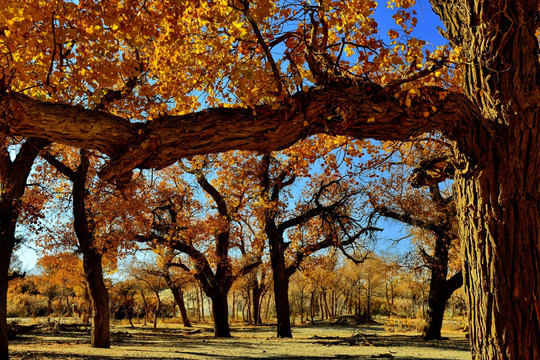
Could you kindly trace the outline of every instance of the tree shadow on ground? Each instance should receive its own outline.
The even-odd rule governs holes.
[[[375,335],[366,335],[366,338],[378,346],[403,346],[422,347],[439,348],[463,351],[470,351],[470,345],[468,339],[455,339],[433,340],[423,340],[421,336],[398,335],[379,336]]]
[[[308,356],[269,355],[264,357],[255,357],[233,356],[193,352],[185,351],[187,352],[178,353],[178,357],[173,358],[177,360],[184,360],[193,359],[193,357],[182,357],[182,355],[187,356],[192,355],[199,356],[203,359],[230,360],[249,360],[253,359],[264,360],[326,360],[330,359],[343,360],[372,360],[376,359],[383,360],[425,360],[425,357],[407,357],[395,356],[391,354],[359,355],[336,355],[332,357]],[[29,353],[12,354],[12,360],[78,360],[125,360],[126,356],[104,355],[94,356],[75,353],[65,353],[61,355],[53,352],[35,352],[31,354]],[[154,357],[136,356],[130,356],[129,360],[155,360],[158,359]],[[434,358],[431,360],[443,360],[443,359]],[[444,360],[453,360],[445,357]]]
[[[240,336],[223,339],[215,338],[207,331],[189,335],[189,330],[177,329],[161,329],[155,332],[148,328],[116,331],[111,332],[111,350],[103,349],[98,356],[89,351],[89,334],[75,331],[54,333],[38,331],[21,335],[11,343],[19,345],[16,350],[11,351],[11,360],[116,360],[125,359],[138,360],[170,358],[177,359],[202,359],[236,360],[251,359],[276,360],[282,359],[301,360],[343,359],[347,360],[384,359],[416,360],[423,359],[426,357],[401,356],[395,351],[389,351],[388,348],[396,349],[409,347],[431,349],[435,352],[439,349],[447,349],[469,352],[469,342],[464,339],[438,340],[424,341],[420,336],[398,335],[361,335],[363,340],[351,346],[359,348],[358,354],[349,355],[340,354],[340,349],[347,347],[347,337],[325,337],[299,338],[292,340],[280,340],[270,337],[245,338]],[[297,342],[307,345],[309,353],[297,355],[276,350],[275,346],[294,347]],[[268,332],[270,327],[235,329],[233,333],[239,334],[258,333],[256,330]],[[336,348],[336,354],[329,356],[322,356],[321,349]]]

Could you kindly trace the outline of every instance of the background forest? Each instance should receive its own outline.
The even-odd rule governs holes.
[[[318,136],[303,141],[285,151],[262,155],[248,152],[231,152],[218,155],[192,158],[160,171],[141,171],[128,187],[115,188],[99,180],[95,173],[101,162],[96,154],[58,146],[37,162],[29,177],[40,183],[27,191],[28,199],[20,232],[28,236],[18,246],[30,246],[31,241],[41,250],[37,268],[26,275],[19,262],[12,261],[12,279],[8,293],[8,317],[46,317],[49,322],[72,317],[85,324],[91,323],[93,299],[101,297],[108,306],[100,316],[142,324],[152,323],[156,331],[158,319],[182,318],[184,326],[207,321],[213,322],[216,336],[230,336],[229,321],[256,325],[276,322],[283,337],[291,337],[291,325],[352,316],[353,322],[368,323],[379,315],[397,318],[426,319],[413,324],[416,329],[423,329],[425,338],[440,338],[442,317],[446,310],[452,315],[465,316],[467,306],[463,292],[447,300],[462,283],[454,206],[448,184],[433,184],[428,191],[414,188],[416,159],[420,152],[435,157],[448,145],[435,138],[407,143],[373,143],[336,137]],[[88,256],[98,255],[106,275],[92,282],[83,263]],[[100,282],[105,286],[105,293],[96,292]],[[95,332],[107,334],[105,326]]]

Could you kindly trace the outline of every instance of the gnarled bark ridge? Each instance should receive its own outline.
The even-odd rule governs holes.
[[[448,93],[442,89],[434,87],[424,89],[424,94],[412,107],[407,107],[394,96],[396,89],[384,89],[377,85],[341,80],[291,97],[288,102],[276,109],[269,105],[264,105],[253,108],[216,108],[181,116],[162,116],[146,123],[133,123],[126,119],[98,110],[88,110],[78,107],[44,102],[19,94],[0,95],[0,134],[8,135],[31,136],[36,134],[51,141],[100,151],[112,158],[99,174],[104,180],[120,179],[136,168],[163,168],[182,158],[193,155],[223,152],[229,150],[251,150],[265,152],[283,149],[308,136],[321,133],[385,140],[405,140],[423,133],[436,130],[450,132],[453,124],[463,119],[474,119],[480,115],[464,95]],[[433,113],[428,118],[423,115],[427,112]]]

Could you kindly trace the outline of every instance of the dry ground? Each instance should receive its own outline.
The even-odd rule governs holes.
[[[378,324],[355,326],[340,326],[333,324],[322,324],[293,328],[293,339],[276,339],[273,326],[232,326],[233,339],[216,339],[212,337],[212,331],[209,325],[196,326],[191,329],[185,329],[181,325],[173,323],[160,324],[158,332],[153,332],[150,325],[146,327],[139,325],[133,328],[123,324],[112,325],[112,344],[110,349],[97,349],[89,347],[89,336],[87,332],[62,329],[56,333],[53,329],[41,328],[19,336],[10,343],[11,360],[47,359],[62,360],[108,360],[131,359],[135,360],[152,359],[194,359],[198,360],[283,359],[299,360],[304,359],[399,359],[404,360],[437,359],[470,360],[469,344],[464,334],[449,322],[451,326],[446,326],[443,333],[447,340],[437,341],[423,341],[415,331],[401,332],[387,332],[383,326]]]

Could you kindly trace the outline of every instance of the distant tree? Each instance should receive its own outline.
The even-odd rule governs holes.
[[[436,180],[432,180],[427,189],[414,189],[417,183],[424,184],[424,180],[418,178],[427,175],[421,171],[422,165],[428,162],[433,163],[442,158],[441,152],[448,148],[444,142],[438,141],[434,142],[438,149],[434,147],[433,139],[426,142],[401,145],[399,149],[401,156],[400,168],[396,165],[392,166],[392,173],[376,177],[375,181],[370,182],[370,195],[372,205],[377,213],[384,217],[398,221],[410,227],[415,235],[413,241],[425,266],[430,270],[430,287],[428,300],[427,323],[422,336],[426,339],[441,339],[441,330],[446,304],[453,292],[463,285],[463,278],[461,268],[448,278],[451,256],[456,257],[459,252],[459,246],[457,216],[454,198],[450,191],[443,192]],[[412,172],[406,169],[408,165],[416,166]],[[421,158],[419,165],[416,158]]]
[[[228,304],[227,295],[234,281],[239,277],[247,273],[260,264],[260,259],[248,259],[235,270],[233,266],[233,262],[229,254],[235,229],[234,224],[236,215],[243,204],[244,200],[228,194],[224,189],[211,183],[205,174],[207,161],[201,158],[193,161],[191,167],[184,166],[176,171],[193,174],[198,185],[211,200],[218,212],[207,214],[205,218],[196,218],[192,212],[201,206],[193,199],[193,195],[185,192],[186,186],[177,180],[176,187],[179,192],[167,195],[158,206],[153,209],[153,224],[148,234],[138,236],[139,241],[156,242],[187,255],[191,261],[191,265],[180,261],[170,264],[192,273],[199,282],[204,292],[212,301],[212,312],[214,319],[214,333],[216,337],[231,337],[228,319]]]
[[[48,305],[49,311],[48,316],[50,316],[52,302],[55,298],[59,298],[60,308],[62,312],[62,302],[65,298],[68,316],[72,316],[73,305],[70,301],[70,297],[75,295],[75,293],[84,293],[86,286],[83,270],[83,265],[79,256],[73,253],[59,253],[52,255],[44,255],[39,258],[37,264],[42,270],[41,279],[40,283],[43,288],[43,293],[48,297]],[[60,312],[59,316],[63,315]]]
[[[292,212],[287,212],[283,204],[283,192],[296,181],[295,167],[280,166],[278,159],[267,154],[262,157],[261,164],[260,184],[261,196],[264,200],[264,206],[260,219],[268,240],[273,277],[277,319],[277,337],[292,337],[288,296],[289,279],[298,268],[306,257],[322,249],[336,247],[341,249],[359,242],[372,231],[376,229],[360,222],[352,213],[358,191],[341,179],[336,177],[311,179],[310,186],[305,195],[309,200],[305,202],[300,202]],[[294,235],[293,230],[302,227],[310,228],[306,237],[301,230]],[[291,261],[287,262],[286,251],[290,251]],[[287,241],[287,231],[291,236],[291,240]]]
[[[98,159],[90,152],[82,149],[78,151],[72,148],[58,147],[41,156],[58,172],[51,171],[43,176],[49,175],[52,189],[58,188],[59,196],[71,202],[72,221],[66,225],[61,223],[53,224],[52,234],[43,242],[46,247],[62,246],[76,248],[82,255],[84,273],[93,305],[91,340],[91,347],[110,348],[110,314],[109,297],[103,275],[104,263],[114,268],[119,249],[129,247],[124,243],[145,223],[145,219],[137,216],[138,210],[137,194],[143,196],[134,183],[130,189],[124,189],[121,194],[95,178]],[[69,192],[64,192],[66,180],[72,184]],[[73,231],[76,236],[73,242]]]
[[[155,308],[153,311],[154,316],[153,325],[153,332],[157,331],[157,322],[159,315],[163,310],[162,302],[160,293],[166,286],[162,273],[156,264],[139,262],[129,267],[128,271],[130,276],[135,279],[152,293],[155,295],[156,302]]]

